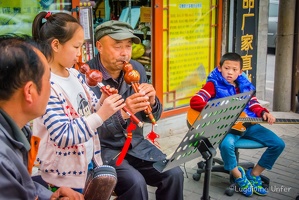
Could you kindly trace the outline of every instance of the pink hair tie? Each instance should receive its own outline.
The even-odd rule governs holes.
[[[47,13],[43,19],[42,17],[42,24],[46,23],[48,19],[51,15],[51,12],[47,12]]]
[[[51,15],[53,13],[49,12],[48,12],[44,18],[47,20]]]

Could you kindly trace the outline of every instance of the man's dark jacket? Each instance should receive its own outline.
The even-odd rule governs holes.
[[[21,131],[13,121],[4,111],[0,109],[0,176],[0,199],[27,199],[34,200],[37,196],[39,200],[50,199],[52,192],[38,183],[33,181],[27,169],[28,157],[28,150],[30,149],[30,145],[26,137],[26,135],[30,134],[28,129],[24,127]]]
[[[102,150],[102,156],[104,164],[109,164],[109,162],[116,159],[123,146],[126,139],[126,129],[129,124],[130,120],[123,120],[121,116],[119,111],[104,122],[104,124],[98,128],[99,136],[101,142]],[[165,159],[165,155],[159,149],[146,139],[143,137],[148,133],[143,133],[143,128],[138,127],[133,132],[133,136],[128,154],[146,161],[157,161]],[[109,85],[118,89],[118,93],[125,99],[135,93],[131,85],[127,84],[124,79],[124,72],[121,72],[120,77],[114,81],[99,61],[99,54],[88,62],[91,69],[96,69],[101,71],[103,75],[102,83],[105,85]],[[135,60],[131,60],[130,62],[132,65],[134,70],[137,70],[140,74],[140,84],[148,82],[145,70],[143,66]],[[156,103],[154,104],[152,113],[157,121],[160,117],[162,112],[162,106],[158,98],[156,96]],[[144,112],[140,112],[135,114],[135,116],[144,122],[150,122],[149,118],[148,118]],[[92,89],[99,99],[101,93],[99,87],[93,87]]]

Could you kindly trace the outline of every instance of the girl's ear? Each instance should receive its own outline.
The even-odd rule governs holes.
[[[60,44],[58,39],[54,39],[53,41],[52,39],[51,46],[53,50],[53,51],[57,52],[59,49],[59,44]]]

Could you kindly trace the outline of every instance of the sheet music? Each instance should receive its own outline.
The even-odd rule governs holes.
[[[181,164],[189,161],[195,158],[201,157],[201,153],[197,150],[202,141],[203,142],[202,138],[207,138],[214,148],[214,149],[218,148],[220,143],[237,119],[254,93],[256,91],[249,91],[251,92],[241,93],[236,95],[218,99],[213,100],[209,102],[202,111],[183,139],[180,144],[169,159],[154,163],[155,168],[160,171],[165,171]]]

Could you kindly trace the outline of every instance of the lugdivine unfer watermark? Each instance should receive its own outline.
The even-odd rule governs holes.
[[[291,191],[290,190],[293,188],[291,187],[289,187],[282,185],[279,186],[275,185],[271,185],[267,188],[264,189],[268,191],[267,192],[283,193],[287,193]],[[242,192],[242,190],[237,186],[235,186],[235,192]]]

